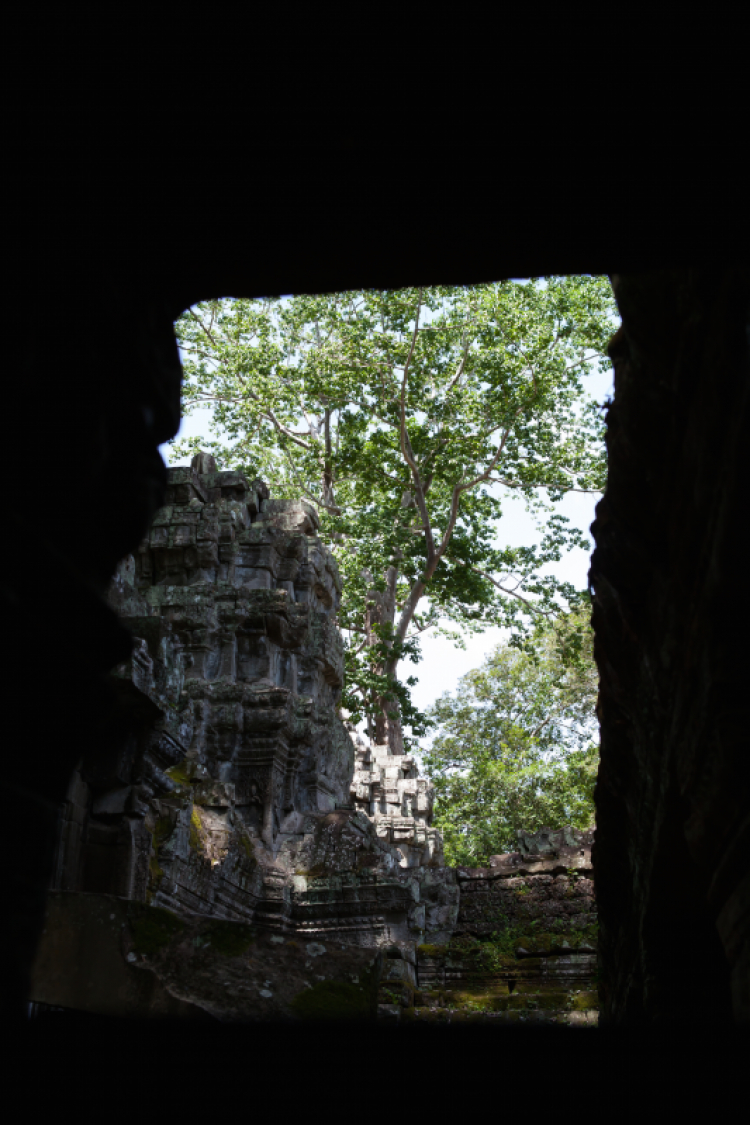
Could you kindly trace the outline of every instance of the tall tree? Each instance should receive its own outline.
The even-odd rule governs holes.
[[[435,824],[442,830],[448,863],[474,866],[487,864],[491,855],[516,850],[516,831],[571,825],[583,828],[593,826],[593,792],[598,762],[598,723],[596,713],[598,678],[592,651],[592,636],[588,610],[579,610],[537,628],[537,642],[533,655],[506,644],[498,645],[481,667],[462,677],[455,695],[444,694],[430,711],[438,732],[422,763],[436,787]]]
[[[415,678],[398,679],[399,661],[419,659],[419,635],[427,629],[453,633],[510,624],[520,636],[531,620],[578,604],[581,592],[539,572],[540,567],[587,540],[558,513],[547,517],[539,547],[503,548],[497,539],[505,495],[521,494],[538,513],[549,512],[567,491],[602,491],[605,475],[601,412],[584,390],[583,378],[591,364],[604,367],[614,305],[607,279],[584,276],[492,284],[304,296],[283,299],[211,301],[187,311],[177,325],[185,362],[184,409],[211,404],[217,440],[208,444],[220,464],[273,480],[275,494],[309,498],[321,512],[321,535],[335,552],[347,585],[339,623],[348,634],[343,704],[358,722],[366,714],[376,741],[403,752],[403,726],[411,726],[413,738],[425,732],[425,719],[411,704],[409,690]],[[206,445],[195,439],[176,445],[182,454]]]

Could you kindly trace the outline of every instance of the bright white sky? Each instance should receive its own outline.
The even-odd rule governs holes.
[[[456,649],[449,639],[431,635],[429,631],[421,635],[422,659],[419,665],[404,663],[399,670],[401,675],[418,677],[419,682],[412,690],[414,702],[422,710],[443,693],[455,691],[460,677],[480,665],[497,643],[504,639],[506,631],[491,629],[482,634],[466,636],[466,650]],[[508,490],[502,490],[505,498],[503,518],[499,525],[499,538],[504,546],[527,546],[540,541],[540,535],[530,514],[526,512],[522,498],[509,497]],[[554,510],[570,519],[570,525],[586,532],[595,516],[594,510],[600,496],[570,492]],[[590,554],[578,549],[564,556],[559,563],[546,566],[541,573],[551,573],[581,589],[586,588]],[[202,409],[183,419],[178,435],[174,440],[201,435],[216,440],[210,431],[210,409]],[[586,377],[585,386],[600,405],[613,394],[613,371],[601,373],[593,371]],[[172,466],[190,463],[188,459],[173,458],[171,446],[166,444],[159,448],[167,465]]]

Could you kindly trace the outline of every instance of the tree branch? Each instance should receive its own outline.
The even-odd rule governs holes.
[[[445,391],[445,398],[450,394],[454,387],[460,379],[463,372],[470,344],[467,332],[465,347],[456,373]]]
[[[415,324],[410,348],[403,371],[400,399],[400,433],[402,454],[407,464],[411,469],[416,481],[419,475],[417,465],[413,458],[406,430],[405,417],[405,398],[409,367],[417,338],[423,291],[420,287],[418,304],[415,319]]]
[[[454,564],[464,566],[485,578],[498,588],[502,592],[519,600],[533,612],[542,616],[549,618],[555,616],[549,611],[544,611],[514,590],[510,590],[503,586],[488,573],[473,565],[459,560],[452,560]]]
[[[400,435],[402,456],[411,470],[415,486],[415,499],[423,520],[427,548],[428,560],[433,558],[435,551],[432,529],[426,503],[424,486],[411,446],[406,428],[406,419],[405,402],[408,373],[418,334],[423,291],[420,287],[414,328],[411,344],[403,372],[400,401]],[[405,633],[399,638],[403,641]]]
[[[288,462],[293,475],[297,481],[299,486],[306,496],[316,505],[325,509],[335,515],[341,515],[341,509],[334,505],[330,505],[322,499],[315,498],[300,479],[295,466],[287,450],[283,448],[283,452]]]

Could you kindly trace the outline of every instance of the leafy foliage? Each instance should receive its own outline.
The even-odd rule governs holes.
[[[463,677],[454,696],[443,694],[431,711],[439,729],[430,750],[423,755],[424,768],[436,786],[435,825],[442,830],[448,863],[485,866],[490,856],[516,850],[518,829],[560,828],[568,824],[583,828],[593,826],[593,792],[598,761],[597,675],[592,653],[592,635],[587,612],[579,610],[538,629],[534,655],[500,644],[479,668]]]
[[[427,628],[457,634],[500,624],[528,634],[530,620],[581,604],[581,592],[538,571],[587,540],[559,514],[546,519],[539,547],[501,548],[497,535],[505,495],[520,494],[542,518],[568,490],[601,491],[606,477],[601,414],[582,386],[589,363],[608,367],[606,351],[614,305],[607,279],[583,276],[469,286],[332,294],[275,299],[210,301],[187,311],[177,324],[185,368],[184,409],[210,404],[217,438],[214,442],[182,441],[174,449],[180,456],[207,447],[222,467],[240,469],[273,482],[275,496],[306,497],[320,509],[322,537],[336,555],[347,589],[338,624],[347,634],[345,690],[341,701],[356,723],[366,715],[378,739],[398,750],[401,725],[411,726],[414,738],[426,732],[425,717],[411,707],[409,689],[416,680],[396,676],[400,660],[419,661],[419,637]]]

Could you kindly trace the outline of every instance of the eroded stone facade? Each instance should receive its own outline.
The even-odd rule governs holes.
[[[109,599],[136,638],[131,660],[117,667],[111,683],[121,721],[111,724],[77,770],[62,810],[51,927],[70,937],[82,926],[94,926],[112,896],[142,905],[148,925],[166,934],[157,955],[133,947],[131,921],[123,921],[121,942],[136,1011],[142,994],[131,973],[144,968],[157,976],[160,990],[192,1008],[226,1019],[292,1015],[306,1006],[272,982],[267,988],[250,982],[229,1005],[218,983],[225,978],[221,949],[200,952],[200,988],[185,969],[185,925],[201,945],[207,920],[261,935],[266,977],[274,941],[301,969],[305,989],[351,974],[350,948],[372,954],[355,962],[379,979],[381,1017],[400,1020],[408,1012],[424,1018],[464,1009],[494,1016],[528,1010],[518,997],[533,990],[559,1005],[548,1018],[567,1019],[560,976],[590,983],[593,949],[565,956],[561,948],[590,937],[594,919],[589,837],[571,830],[519,835],[519,851],[478,870],[445,867],[440,834],[432,825],[433,790],[412,759],[363,739],[337,710],[343,675],[343,645],[335,620],[342,589],[335,561],[318,537],[317,512],[306,502],[271,499],[267,486],[235,472],[217,472],[212,458],[200,453],[189,468],[170,469],[167,496],[139,550],[119,564]],[[517,942],[497,962],[496,931]],[[40,978],[36,998],[64,995]],[[93,895],[80,907],[66,892]]]
[[[196,1017],[223,1021],[377,1018],[383,1021],[529,1023],[595,1026],[598,1019],[597,930],[591,866],[591,834],[568,829],[560,833],[520,834],[521,852],[493,857],[488,868],[411,868],[406,877],[426,876],[419,889],[427,910],[439,911],[443,878],[461,895],[458,917],[434,942],[381,942],[376,948],[330,930],[324,938],[301,927],[290,933],[261,924],[221,919],[209,914],[169,910],[106,894],[52,893],[32,993],[45,1010],[54,1005],[103,1014]]]
[[[351,786],[352,802],[375,823],[379,838],[398,848],[403,857],[403,863],[408,867],[439,866],[444,862],[441,834],[431,824],[434,796],[434,791],[427,779],[419,776],[416,763],[409,757],[390,754],[388,747],[365,741],[353,731],[355,747],[355,770]]]
[[[109,598],[136,638],[132,660],[116,668],[115,681],[129,733],[109,732],[98,754],[78,770],[64,811],[56,888],[117,894],[177,911],[250,922],[278,930],[332,935],[362,945],[448,939],[457,912],[458,894],[454,873],[443,871],[440,835],[430,825],[433,794],[412,760],[361,740],[336,709],[343,677],[343,645],[335,620],[342,589],[334,558],[317,537],[318,515],[307,502],[271,499],[267,486],[235,472],[217,472],[211,457],[201,453],[188,468],[170,469],[166,504],[157,513],[139,550],[119,565]]]
[[[567,828],[557,831],[519,832],[519,852],[492,857],[488,868],[456,868],[461,904],[450,941],[442,944],[424,942],[417,947],[415,992],[382,985],[383,1010],[391,1019],[411,1017],[419,1021],[444,1022],[467,1021],[595,1026],[598,1021],[597,974],[597,924],[591,863],[592,832]]]

